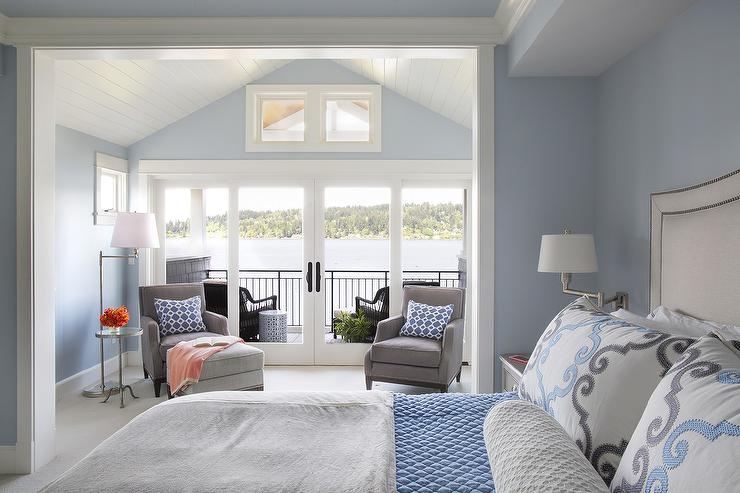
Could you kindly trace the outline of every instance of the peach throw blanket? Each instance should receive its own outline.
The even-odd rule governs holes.
[[[244,343],[243,339],[233,336],[224,336],[210,339],[229,342],[227,345],[216,346],[194,347],[197,342],[202,341],[199,339],[181,342],[167,351],[167,379],[171,394],[174,394],[186,387],[199,381],[203,365],[206,360],[215,354],[230,347],[235,344]]]

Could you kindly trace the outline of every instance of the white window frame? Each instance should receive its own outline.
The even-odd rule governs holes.
[[[114,224],[117,213],[123,211],[127,211],[127,186],[128,164],[127,160],[106,154],[98,152],[96,156],[95,207],[94,217],[96,225],[110,225]],[[116,196],[114,200],[115,208],[111,210],[103,210],[102,205],[101,184],[103,176],[112,176],[115,180],[115,192]]]
[[[245,148],[247,152],[381,152],[381,107],[381,86],[376,84],[348,84],[340,85],[330,84],[274,85],[255,84],[246,86],[246,143]],[[331,142],[325,140],[326,99],[369,99],[369,142],[353,142],[349,141]],[[262,101],[266,99],[304,99],[304,118],[305,128],[303,141],[261,141],[262,121]]]

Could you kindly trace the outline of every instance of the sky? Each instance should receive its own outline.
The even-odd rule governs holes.
[[[260,211],[292,209],[303,209],[303,188],[263,188],[241,188],[239,194],[240,208]],[[325,207],[331,207],[353,205],[361,205],[366,206],[390,203],[390,188],[370,188],[330,187],[325,190]],[[403,203],[463,203],[463,189],[443,188],[404,188],[402,194]],[[186,220],[190,214],[190,189],[167,189],[165,197],[166,216],[168,220]],[[205,189],[204,194],[207,217],[226,213],[228,206],[228,189]]]

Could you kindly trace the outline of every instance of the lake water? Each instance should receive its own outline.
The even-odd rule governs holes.
[[[241,269],[302,269],[302,239],[241,239],[239,251]],[[352,240],[326,240],[326,269],[379,270],[387,270],[389,266],[389,240]],[[462,240],[403,240],[402,266],[403,270],[457,270],[457,257],[462,251]],[[211,255],[211,269],[227,269],[227,239],[209,239],[206,254]],[[167,257],[178,257],[196,253],[189,250],[189,239],[166,239]]]

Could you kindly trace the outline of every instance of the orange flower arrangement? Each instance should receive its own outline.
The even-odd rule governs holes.
[[[102,326],[114,328],[119,328],[128,324],[130,318],[128,310],[126,306],[121,306],[117,308],[106,308],[99,318]]]

